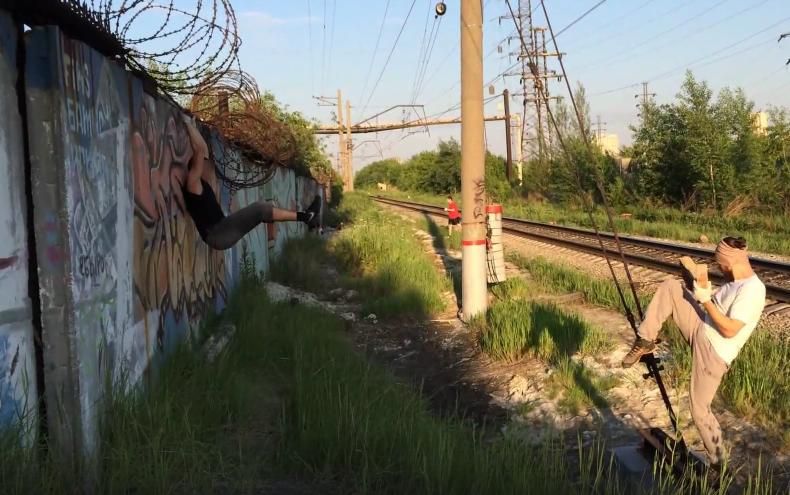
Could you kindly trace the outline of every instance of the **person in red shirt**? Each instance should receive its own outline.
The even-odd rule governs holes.
[[[448,214],[448,231],[451,236],[453,231],[453,226],[459,225],[461,222],[461,215],[457,205],[453,199],[451,195],[447,197],[448,206],[444,209]]]

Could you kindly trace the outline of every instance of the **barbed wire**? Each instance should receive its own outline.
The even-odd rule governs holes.
[[[240,69],[238,54],[241,44],[235,12],[229,0],[191,0],[191,7],[181,0],[177,8],[174,0],[87,0],[60,0],[61,2],[79,5],[90,13],[93,18],[125,48],[126,61],[131,68],[149,74],[164,92],[173,95],[192,95],[197,89],[221,80],[228,71]]]
[[[189,104],[189,111],[204,123],[217,130],[222,136],[241,150],[244,160],[239,157],[214,157],[223,179],[231,188],[237,189],[258,186],[269,180],[276,166],[291,166],[297,153],[296,138],[288,125],[284,122],[275,104],[263,98],[253,77],[243,71],[227,71],[220,80],[210,83],[206,83],[197,88]]]

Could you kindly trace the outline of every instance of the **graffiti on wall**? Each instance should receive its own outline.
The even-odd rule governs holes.
[[[80,383],[79,394],[80,408],[84,418],[83,433],[86,439],[96,438],[96,405],[102,395],[102,383],[108,371],[116,377],[123,373],[121,356],[127,356],[131,349],[124,345],[123,334],[129,322],[128,300],[130,295],[129,273],[130,267],[128,221],[130,215],[128,159],[129,126],[127,79],[123,69],[88,46],[60,35],[60,72],[59,76],[66,200],[65,209],[46,213],[42,239],[46,245],[49,237],[56,239],[61,217],[67,222],[68,244],[68,258],[71,270],[68,281],[74,308],[74,336]],[[55,262],[61,257],[60,246],[45,245],[46,262]]]
[[[25,417],[33,420],[37,395],[35,377],[32,324],[28,296],[28,277],[27,232],[25,214],[23,145],[16,90],[16,32],[10,18],[0,11],[0,354],[0,428],[10,423],[18,423],[18,419]]]
[[[274,206],[283,209],[294,210],[298,209],[296,193],[296,183],[294,171],[290,169],[278,167],[272,179],[267,185],[267,195]],[[275,224],[268,224],[268,237],[269,241],[270,255],[277,255],[281,253],[288,238],[292,238],[301,234],[301,226],[295,222],[283,222]]]
[[[159,350],[164,349],[165,343],[197,321],[207,309],[222,303],[227,297],[224,254],[208,248],[200,238],[185,208],[182,190],[192,152],[187,133],[179,115],[175,108],[146,94],[141,94],[132,137],[132,169],[134,188],[133,250],[134,268],[135,320],[145,324],[146,339],[153,339]],[[206,168],[203,178],[220,198],[220,184],[213,170]],[[151,314],[157,315],[154,329],[148,328]]]

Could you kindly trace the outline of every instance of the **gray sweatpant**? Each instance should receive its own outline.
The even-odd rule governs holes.
[[[215,249],[220,250],[228,249],[235,245],[240,239],[257,226],[262,223],[269,223],[273,221],[273,208],[271,204],[262,202],[256,202],[237,211],[228,216],[210,228],[205,239],[206,244]]]
[[[724,375],[729,367],[718,355],[705,334],[703,323],[704,319],[704,311],[688,290],[684,288],[680,280],[674,279],[662,282],[647,309],[644,320],[637,331],[644,339],[655,340],[664,322],[671,316],[692,349],[692,363],[690,387],[690,401],[692,417],[698,429],[711,461],[715,463],[721,461],[724,454],[721,428],[711,409],[711,403]]]

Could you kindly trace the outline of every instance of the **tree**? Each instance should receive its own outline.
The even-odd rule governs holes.
[[[391,158],[374,162],[366,166],[356,174],[354,181],[355,187],[359,189],[376,187],[377,183],[383,183],[397,187],[400,180],[401,164],[396,160]]]

